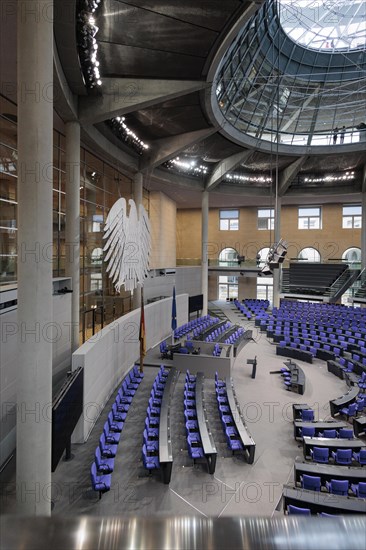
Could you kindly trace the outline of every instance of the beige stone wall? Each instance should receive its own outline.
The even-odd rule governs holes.
[[[177,231],[176,218],[176,203],[160,192],[150,192],[150,219],[152,231],[152,251],[150,265],[150,269],[176,267],[176,235]]]
[[[218,299],[218,277],[213,275],[209,275],[208,280],[208,299],[209,301],[213,301]]]
[[[249,299],[255,299],[257,292],[256,288],[257,284],[257,277],[245,277],[239,276],[238,281],[238,296],[240,300],[244,298]]]
[[[323,260],[331,258],[341,258],[344,251],[349,247],[361,247],[361,229],[342,229],[342,204],[330,204],[322,206],[322,230],[298,230],[298,206],[283,206],[281,213],[281,236],[289,242],[288,258],[297,256],[299,251],[305,247],[314,247],[318,249]],[[226,247],[232,247],[248,259],[254,259],[258,250],[273,243],[274,237],[274,231],[257,230],[257,207],[252,207],[240,208],[239,231],[219,231],[219,209],[210,209],[209,216],[209,235],[208,254],[210,259],[217,259],[221,250]],[[177,214],[177,259],[201,258],[201,209],[178,209]],[[306,202],[301,203],[306,207]]]

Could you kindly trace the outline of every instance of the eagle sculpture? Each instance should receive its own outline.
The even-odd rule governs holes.
[[[151,250],[150,222],[147,214],[142,204],[140,204],[138,213],[135,202],[131,199],[128,201],[129,205],[129,217],[127,214],[127,205],[125,198],[119,198],[112,207],[107,217],[104,230],[104,239],[106,239],[106,243],[103,249],[106,254],[104,261],[108,263],[107,270],[117,292],[120,292],[122,284],[127,292],[136,289],[138,284],[143,285],[143,280],[147,276],[149,264],[149,258]]]

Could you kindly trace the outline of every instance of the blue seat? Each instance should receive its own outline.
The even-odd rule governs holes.
[[[123,395],[131,397],[135,396],[136,390],[128,385],[126,378],[125,378],[122,383],[122,389]]]
[[[98,474],[108,474],[114,471],[114,458],[112,458],[102,457],[99,445],[95,450],[95,462],[97,469]]]
[[[352,450],[350,449],[337,449],[336,452],[332,451],[332,456],[336,464],[345,465],[351,465],[352,461]]]
[[[159,437],[159,424],[158,426],[150,425],[150,422],[148,417],[146,417],[145,422],[145,427],[147,434],[148,439],[151,440],[157,440]]]
[[[312,514],[311,513],[310,509],[306,508],[303,508],[292,505],[288,505],[287,508],[288,515],[306,515],[310,516]]]
[[[326,429],[322,432],[318,432],[320,433],[318,434],[320,437],[329,438],[336,438],[337,436],[337,430],[333,429]]]
[[[145,428],[143,432],[143,443],[145,444],[147,451],[153,450],[158,452],[159,448],[159,440],[155,438],[149,439],[149,434],[146,428]]]
[[[92,487],[94,491],[98,491],[99,495],[99,499],[101,500],[102,494],[110,490],[111,484],[111,474],[97,474],[97,467],[94,461],[91,466],[90,474]]]
[[[124,422],[120,420],[115,420],[113,416],[113,412],[111,410],[108,415],[108,418],[109,430],[113,432],[122,432],[124,424]]]
[[[185,421],[187,422],[189,420],[197,420],[197,416],[196,409],[188,409],[184,410]]]
[[[197,420],[187,420],[185,424],[187,436],[189,432],[197,432],[199,431],[198,424]]]
[[[355,416],[357,411],[357,407],[356,403],[352,403],[347,407],[345,407],[340,410],[340,413],[344,415],[348,418],[351,416]]]
[[[323,463],[328,463],[329,461],[329,448],[316,447],[312,447],[314,448],[310,449],[310,454],[314,462]]]
[[[349,485],[349,481],[347,480],[339,480],[331,479],[331,481],[330,482],[326,481],[326,486],[329,492],[333,494],[342,496],[346,496],[348,495]]]
[[[130,405],[132,402],[132,397],[134,396],[125,395],[122,388],[120,388],[117,394],[116,401],[118,406],[122,405],[122,404],[126,405]]]
[[[127,412],[125,409],[125,405],[123,404],[120,406],[121,410],[119,408],[116,402],[114,403],[113,403],[111,411],[112,411],[113,420],[117,422],[124,422],[127,416]],[[129,407],[129,405],[126,406]]]
[[[126,380],[127,388],[130,390],[134,390],[135,392],[138,388],[140,382],[134,381],[131,375],[131,372],[130,372],[126,375],[125,382]]]
[[[121,436],[121,432],[116,432],[111,430],[109,424],[108,420],[107,420],[104,425],[103,430],[106,440],[107,443],[115,445],[118,445]]]
[[[337,517],[337,515],[335,514],[329,514],[324,512],[320,512],[318,515],[318,516],[325,517]]]
[[[203,458],[204,454],[200,437],[198,433],[189,433],[187,437],[188,451],[190,457],[194,460],[198,458]]]
[[[346,439],[352,439],[354,438],[354,434],[352,429],[344,428],[340,428],[339,433],[339,438]]]
[[[150,473],[152,469],[156,469],[160,467],[159,458],[156,450],[149,450],[147,449],[145,444],[143,444],[142,449],[142,459],[144,467],[149,470]]]
[[[191,399],[184,399],[184,409],[187,410],[196,410],[196,401]]]
[[[117,452],[117,448],[118,448],[116,444],[111,444],[107,442],[104,432],[103,432],[100,437],[99,441],[99,445],[101,453],[102,456],[106,458],[113,458],[115,457]]]
[[[308,437],[314,437],[315,433],[315,427],[303,427],[302,429],[301,427],[299,431],[303,438],[305,436]]]
[[[366,449],[362,449],[358,452],[353,452],[353,457],[361,466],[366,465]]]
[[[314,421],[314,410],[310,409],[304,409],[299,411],[302,422],[303,421],[309,422]]]
[[[366,499],[366,482],[360,482],[357,484],[351,484],[351,488],[353,492],[355,495],[356,496],[360,498]]]
[[[301,478],[301,484],[302,488],[309,490],[320,491],[321,487],[321,478],[317,476],[312,476],[304,474]]]
[[[138,366],[136,365],[134,365],[133,368],[133,376],[136,378],[140,378],[142,380],[144,378],[145,374],[139,370]]]

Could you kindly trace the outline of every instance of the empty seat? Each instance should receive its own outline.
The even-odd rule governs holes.
[[[287,507],[287,511],[289,515],[306,515],[310,516],[312,514],[311,513],[310,509],[306,508],[303,508],[292,505],[288,505]]]
[[[312,476],[304,474],[301,478],[301,484],[302,488],[310,490],[319,491],[320,491],[321,487],[321,478],[317,476]]]
[[[112,458],[102,457],[99,445],[95,450],[95,462],[97,469],[98,474],[108,474],[114,471],[114,458]]]
[[[151,470],[159,468],[160,466],[158,454],[158,451],[154,450],[151,450],[153,451],[147,449],[145,444],[143,444],[142,449],[142,459],[144,467],[149,470],[150,473],[152,471]]]
[[[314,410],[310,409],[304,409],[299,411],[300,413],[301,420],[309,422],[314,421]]]
[[[121,432],[112,431],[110,428],[108,420],[107,420],[104,425],[103,430],[106,440],[107,443],[111,444],[116,445],[120,442]]]
[[[117,402],[114,402],[112,406],[112,412],[113,420],[119,422],[124,422],[127,416],[127,412],[125,409],[126,405],[121,403],[120,408],[117,404]],[[127,411],[129,406],[130,405],[127,405]]]
[[[121,420],[116,420],[114,419],[112,411],[110,411],[110,412],[108,415],[108,420],[109,430],[113,432],[122,432],[123,426],[124,426],[124,422]]]
[[[111,484],[111,474],[98,474],[96,464],[94,461],[91,466],[90,474],[91,478],[91,482],[93,490],[99,492],[99,500],[102,496],[102,494],[110,490]]]
[[[347,407],[345,407],[340,410],[340,413],[344,415],[348,418],[351,416],[355,416],[355,415],[357,411],[357,407],[356,403],[352,403]]]
[[[361,466],[366,465],[366,449],[362,449],[358,452],[353,452],[353,459],[357,461]]]
[[[352,429],[344,428],[340,428],[339,433],[339,437],[343,439],[352,439],[354,438],[354,434]]]
[[[324,463],[328,463],[329,459],[329,448],[313,447],[313,449],[310,449],[310,454],[314,462]]]
[[[339,480],[331,479],[331,481],[330,482],[326,481],[326,486],[329,492],[333,494],[342,496],[346,496],[348,495],[349,485],[349,481],[347,480]]]
[[[315,427],[304,427],[299,429],[300,433],[304,438],[304,436],[309,437],[314,437],[315,433]]]
[[[107,442],[104,432],[103,432],[100,437],[99,441],[99,445],[101,453],[102,456],[108,458],[113,458],[116,456],[117,450],[117,445],[115,444],[111,444]]]
[[[336,438],[337,436],[337,430],[333,429],[326,429],[322,432],[319,432],[319,436],[321,437],[328,438]]]
[[[336,452],[332,451],[332,456],[336,464],[345,465],[350,465],[352,461],[352,450],[350,449],[337,449],[337,451]]]
[[[364,482],[360,482],[357,484],[352,484],[351,487],[352,490],[355,495],[360,498],[366,499],[366,483]]]

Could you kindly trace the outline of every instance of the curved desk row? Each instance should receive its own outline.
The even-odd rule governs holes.
[[[285,510],[290,504],[302,508],[309,508],[312,514],[316,514],[322,512],[333,514],[366,514],[366,500],[361,498],[336,495],[325,492],[320,492],[293,487],[289,485],[285,485],[283,489],[282,501]]]
[[[226,381],[226,392],[229,405],[236,428],[241,440],[246,458],[248,463],[251,464],[254,462],[256,444],[255,443],[245,424],[244,418],[240,412],[232,381],[231,377],[227,377],[225,383]]]
[[[195,393],[196,405],[197,421],[202,444],[203,451],[207,460],[208,470],[210,474],[214,474],[216,464],[217,452],[211,432],[209,428],[205,405],[203,389],[203,384],[204,376],[202,372],[198,372],[196,376],[196,382]]]
[[[366,482],[366,469],[361,467],[352,467],[328,464],[330,465],[311,462],[304,462],[296,460],[294,464],[294,480],[295,484],[301,482],[301,476],[306,475],[316,476],[321,478],[321,484],[324,485],[326,481],[330,481],[331,479],[344,480],[348,480],[352,483]]]
[[[350,404],[355,401],[361,389],[357,386],[352,386],[347,393],[338,398],[329,401],[330,407],[330,412],[332,416],[338,415],[340,411],[343,407],[347,407]]]
[[[335,451],[338,449],[350,449],[353,451],[358,451],[363,448],[366,448],[366,442],[356,438],[354,439],[323,438],[315,437],[312,438],[304,436],[303,439],[303,453],[305,459],[310,456],[310,450],[314,447],[327,448],[331,451]]]
[[[178,370],[176,368],[172,368],[169,373],[164,389],[160,411],[159,434],[159,462],[162,470],[164,483],[169,484],[171,477],[173,461],[170,424],[170,406],[175,387],[179,374]]]
[[[345,422],[341,421],[328,421],[308,422],[304,422],[300,420],[296,420],[298,421],[294,421],[294,439],[302,437],[301,430],[303,427],[315,428],[315,437],[320,432],[326,429],[333,429],[338,430],[342,428],[349,428],[349,424]]]
[[[303,350],[286,346],[282,347],[283,346],[276,346],[276,355],[278,355],[293,358],[304,361],[305,362],[312,363],[313,357],[312,353],[308,351]]]

